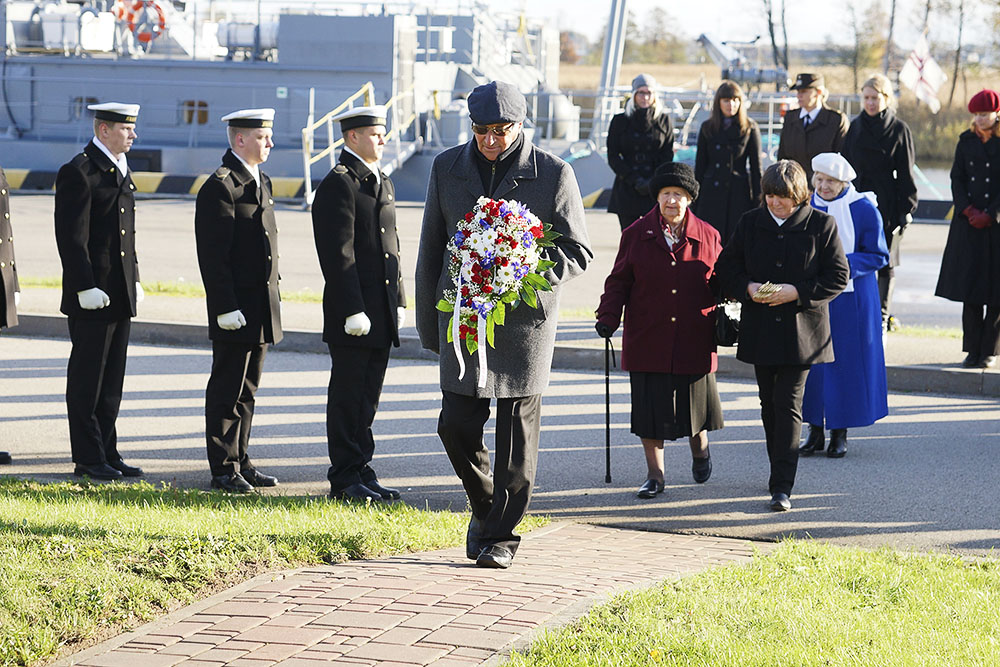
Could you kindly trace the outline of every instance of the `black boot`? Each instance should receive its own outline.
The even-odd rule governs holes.
[[[825,436],[823,427],[809,424],[809,434],[805,443],[798,450],[800,455],[805,456],[810,456],[814,453],[823,451],[825,444]]]
[[[847,447],[847,428],[842,429],[831,429],[830,446],[827,452],[827,456],[831,458],[841,458],[846,455]]]

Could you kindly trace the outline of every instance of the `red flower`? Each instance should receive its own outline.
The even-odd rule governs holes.
[[[465,216],[465,220],[466,222],[470,222],[473,220],[474,216],[473,212],[468,212]]]
[[[459,329],[460,333],[463,337],[467,334],[469,330],[468,326],[463,324],[462,326],[461,324]]]
[[[463,286],[462,289],[462,296],[465,297],[469,296],[469,290],[468,286]]]
[[[493,290],[492,286],[488,285],[484,285],[481,290],[485,293],[489,293]]]
[[[540,238],[543,236],[543,232],[542,228],[540,225],[533,227],[529,230],[535,238]]]
[[[462,229],[464,230],[461,230],[463,235],[467,238],[468,237],[471,235],[471,231],[467,229]]]
[[[470,317],[470,322],[474,324],[477,322],[478,318],[479,317],[475,314],[472,314]]]
[[[511,249],[516,249],[518,245],[518,243],[517,241],[512,239],[510,243],[511,247]]]
[[[474,273],[471,278],[472,282],[478,284],[482,283],[483,279],[481,275],[477,273]]]

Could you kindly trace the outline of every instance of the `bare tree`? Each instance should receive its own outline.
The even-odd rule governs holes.
[[[962,48],[962,42],[965,16],[966,0],[958,0],[958,20],[957,27],[958,31],[954,55],[953,72],[951,79],[951,84],[948,102],[949,109],[952,105],[959,75],[959,71],[961,66]]]
[[[897,4],[896,0],[891,0],[890,4],[889,21],[888,33],[883,64],[883,73],[888,75],[889,69],[891,63],[893,44],[894,28]]]
[[[785,70],[789,70],[788,40],[785,7],[785,0],[781,0],[780,15],[780,19],[782,32],[783,46],[783,57],[782,62]]]
[[[782,0],[781,13],[781,19],[783,31],[785,35],[784,54],[784,59],[779,49],[777,43],[777,38],[774,19],[774,5],[773,0],[762,0],[765,13],[772,50],[773,61],[776,68],[781,68],[788,69],[787,32],[784,28],[784,1]]]
[[[850,27],[853,38],[853,45],[847,52],[847,60],[852,70],[855,91],[859,89],[862,71],[878,67],[885,46],[883,35],[888,19],[878,0],[871,0],[865,7],[860,0],[849,2],[847,7]]]

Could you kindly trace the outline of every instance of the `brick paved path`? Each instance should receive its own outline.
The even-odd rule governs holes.
[[[695,572],[711,566],[749,561],[755,545],[741,540],[623,530],[582,524],[560,523],[535,531],[525,538],[510,570],[483,570],[464,558],[464,548],[268,574],[62,661],[61,665],[164,667],[168,666],[317,667],[324,664],[390,667],[425,665],[444,667],[477,665],[515,645],[525,645],[537,628],[565,624],[612,593]],[[757,544],[763,552],[770,545]]]

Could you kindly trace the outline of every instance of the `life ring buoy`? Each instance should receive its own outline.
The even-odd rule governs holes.
[[[165,15],[162,9],[155,0],[136,0],[134,2],[121,5],[125,9],[128,26],[138,41],[147,45],[159,36],[165,29]]]

